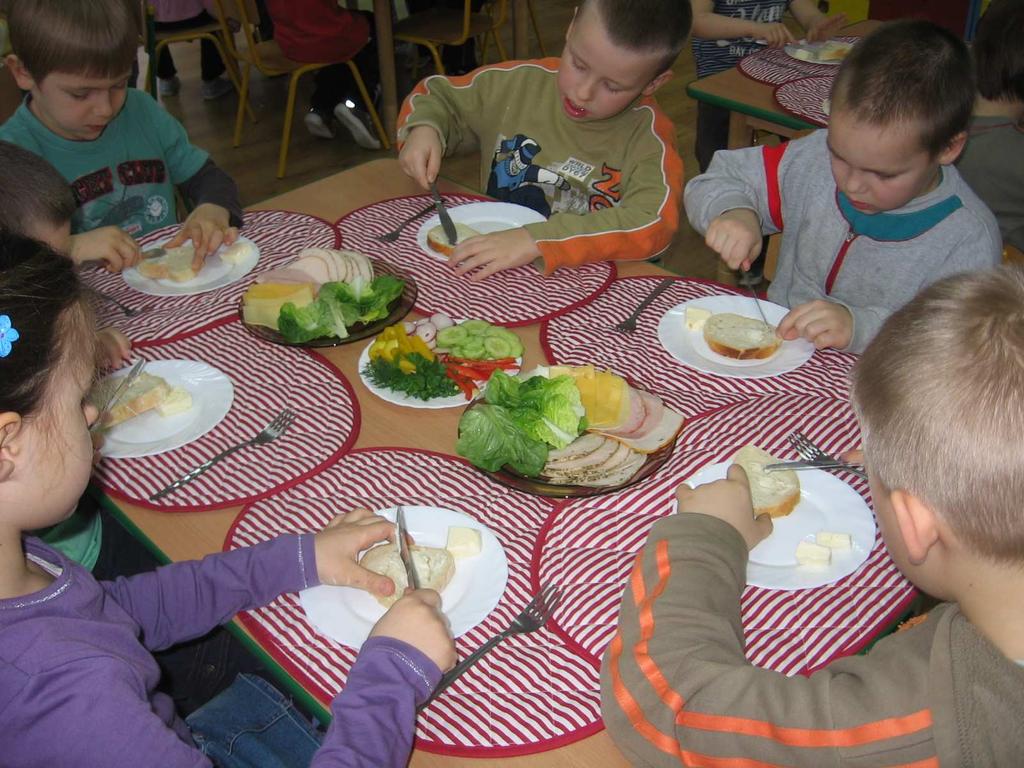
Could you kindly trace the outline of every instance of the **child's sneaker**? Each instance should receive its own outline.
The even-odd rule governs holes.
[[[380,149],[381,145],[378,139],[369,129],[369,115],[357,107],[350,101],[344,101],[336,105],[334,109],[334,115],[343,126],[347,128],[358,145],[367,149]]]
[[[157,78],[158,92],[160,96],[173,96],[178,94],[180,90],[180,80],[177,75],[170,78]]]
[[[211,80],[201,82],[201,95],[204,100],[214,100],[219,98],[232,91],[234,87],[230,81],[222,77],[218,77]]]
[[[331,120],[329,116],[321,113],[314,109],[310,109],[304,117],[304,122],[309,133],[318,138],[333,139],[335,135],[333,128],[331,126]]]

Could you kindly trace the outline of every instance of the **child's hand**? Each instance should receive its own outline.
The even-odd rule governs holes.
[[[705,484],[692,489],[684,484],[676,490],[679,512],[698,513],[718,518],[728,523],[738,531],[744,539],[750,550],[771,533],[773,529],[771,516],[764,514],[754,519],[748,479],[745,472],[741,466],[734,464],[728,470],[727,479]]]
[[[710,223],[705,238],[706,244],[721,256],[722,260],[732,269],[740,269],[747,271],[762,249],[762,234],[758,217],[753,210],[745,208],[737,208],[724,212]]]
[[[357,561],[360,552],[378,543],[392,538],[395,527],[393,523],[365,509],[355,509],[347,514],[335,517],[324,529],[315,535],[315,551],[318,573],[321,583],[339,586],[349,586],[365,590],[377,595],[386,596],[393,594],[396,587],[390,578],[370,571],[359,565]]]
[[[806,38],[808,42],[817,42],[827,40],[831,38],[845,25],[847,20],[845,14],[841,13],[831,16],[821,16],[810,25],[806,31]]]
[[[394,638],[410,644],[425,654],[444,672],[452,668],[456,660],[456,650],[447,619],[441,611],[441,597],[436,591],[428,589],[410,590],[396,602],[371,630],[370,637],[381,636]]]
[[[179,231],[164,247],[169,248],[180,246],[189,239],[193,242],[195,254],[191,268],[197,272],[201,269],[206,257],[223,245],[232,244],[238,238],[238,228],[230,226],[230,213],[221,206],[209,203],[205,203],[196,207],[182,225]]]
[[[424,189],[429,189],[431,184],[436,178],[440,169],[443,153],[441,142],[437,132],[433,127],[426,125],[418,125],[411,129],[399,155],[399,164],[403,171],[417,182]]]
[[[783,339],[792,340],[801,337],[811,341],[817,349],[831,347],[843,349],[851,343],[853,332],[853,316],[844,305],[825,300],[814,300],[793,308],[778,325],[777,332]]]
[[[455,274],[459,276],[472,272],[469,278],[472,281],[479,281],[499,271],[529,264],[541,255],[533,238],[524,228],[516,227],[510,229],[470,238],[458,244],[449,259],[451,264],[455,267]]]
[[[103,261],[107,270],[113,273],[120,272],[124,269],[135,265],[140,260],[140,250],[136,241],[119,227],[107,226],[71,236],[70,243],[69,256],[75,263],[80,265],[90,261]]]
[[[764,39],[769,47],[774,48],[780,48],[795,41],[793,36],[783,23],[757,23],[755,26],[755,32],[754,37]]]
[[[114,328],[105,328],[97,331],[96,336],[97,367],[102,368],[118,368],[130,358],[131,342],[126,335]]]

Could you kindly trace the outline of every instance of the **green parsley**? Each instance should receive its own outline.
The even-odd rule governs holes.
[[[392,362],[380,357],[369,362],[362,371],[363,375],[376,386],[405,394],[420,400],[427,400],[437,397],[448,397],[459,393],[459,388],[446,374],[446,369],[443,363],[438,360],[428,360],[418,353],[411,353],[404,357],[416,365],[416,372],[408,374],[400,370],[397,360]]]

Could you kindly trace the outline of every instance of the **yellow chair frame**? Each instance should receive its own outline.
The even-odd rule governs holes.
[[[471,0],[465,0],[463,10],[434,9],[414,14],[394,25],[394,39],[426,47],[431,54],[437,73],[444,75],[445,71],[438,47],[445,45],[461,45],[471,37],[483,37],[481,59],[486,48],[488,37],[493,38],[502,61],[507,58],[505,50],[497,31],[505,22],[507,14],[507,0],[492,0],[492,14],[482,12],[472,13]]]
[[[247,106],[252,67],[269,77],[290,74],[290,79],[277,170],[277,179],[285,175],[288,150],[291,136],[298,82],[302,75],[329,66],[337,62],[302,63],[286,58],[275,40],[257,41],[253,31],[259,19],[258,11],[253,0],[233,0],[245,42],[244,49],[235,45],[233,35],[229,42],[230,54],[243,66],[239,105],[236,116],[233,146],[240,146],[245,110]],[[379,116],[356,64],[351,59],[343,63],[349,67],[357,86],[360,95],[367,107],[382,147],[389,150],[390,143]],[[216,6],[222,26],[227,30],[227,18],[221,0],[216,0]]]

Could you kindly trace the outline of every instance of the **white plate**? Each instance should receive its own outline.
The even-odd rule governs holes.
[[[467,406],[469,402],[461,392],[448,397],[437,397],[426,400],[419,399],[394,390],[387,389],[373,384],[363,373],[364,367],[369,364],[369,351],[373,341],[362,350],[357,364],[357,368],[361,381],[370,392],[389,403],[405,407],[429,409],[441,409]],[[511,375],[517,375],[523,363],[523,359],[520,355],[517,359],[519,368],[505,372]],[[453,320],[456,325],[464,321],[464,319]]]
[[[709,310],[713,313],[729,312],[759,320],[761,319],[751,296],[729,295],[718,295],[690,300],[670,309],[659,322],[658,339],[667,352],[682,363],[701,371],[727,377],[756,378],[775,376],[797,368],[811,358],[815,350],[814,345],[805,339],[783,341],[778,350],[772,357],[760,360],[738,360],[714,353],[707,345],[702,330],[692,331],[687,329],[685,321],[686,308],[691,306]],[[759,300],[767,320],[777,325],[790,310],[766,300]]]
[[[236,265],[221,260],[220,255],[227,246],[222,246],[205,260],[203,267],[193,279],[181,283],[166,279],[155,280],[144,276],[134,267],[126,269],[121,273],[125,281],[131,287],[145,294],[161,296],[193,295],[220,288],[238,281],[252,270],[259,260],[259,247],[246,237],[239,236],[236,242],[246,242],[251,244],[252,249],[244,260]],[[172,238],[165,239],[145,245],[144,250],[160,247]]]
[[[789,516],[773,519],[773,533],[751,550],[747,570],[747,583],[754,586],[790,591],[817,587],[834,582],[854,572],[868,557],[874,545],[876,532],[874,516],[861,495],[837,477],[820,469],[798,472],[802,498]],[[795,554],[799,541],[813,541],[818,531],[850,533],[854,543],[850,550],[833,550],[831,563],[824,567],[802,566],[797,564]],[[723,462],[705,467],[685,482],[692,487],[725,478],[731,463]]]
[[[447,209],[453,221],[467,225],[482,233],[496,232],[532,223],[539,223],[547,220],[544,216],[533,209],[511,203],[495,202],[481,202],[455,206]],[[427,234],[431,229],[440,224],[440,218],[436,213],[423,223],[417,232],[417,242],[423,253],[442,261],[447,261],[447,257],[429,248],[427,241]]]
[[[793,58],[808,63],[824,65],[832,65],[837,66],[841,64],[844,59],[840,59],[836,60],[832,59],[823,60],[819,59],[820,51],[828,41],[816,43],[811,43],[804,41],[786,45],[783,49],[786,54]],[[852,44],[846,43],[845,44],[852,48]]]
[[[193,407],[182,413],[162,418],[154,409],[117,425],[106,433],[101,453],[105,458],[134,458],[167,452],[196,440],[217,425],[229,411],[233,401],[234,388],[230,379],[221,371],[203,362],[188,360],[147,361],[144,371],[163,378],[172,386],[180,386],[189,391],[193,399]],[[111,374],[116,379],[128,374],[129,367]]]
[[[453,636],[457,638],[476,626],[492,612],[504,592],[508,576],[507,560],[503,548],[492,532],[479,521],[456,511],[430,506],[404,506],[409,533],[418,545],[444,547],[447,541],[447,529],[452,526],[475,528],[481,532],[482,548],[480,555],[456,561],[455,575],[442,593],[442,608],[450,623]],[[373,626],[384,614],[386,609],[367,592],[355,588],[322,585],[300,592],[300,601],[308,619],[318,631],[343,644],[358,649],[366,639]],[[395,517],[395,508],[387,508],[376,513],[393,521]]]

